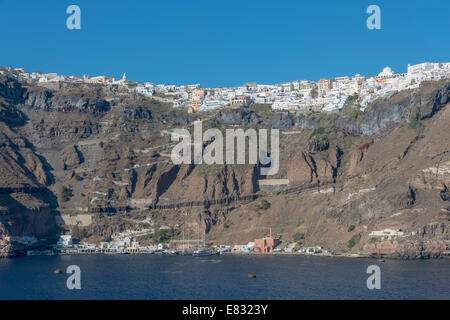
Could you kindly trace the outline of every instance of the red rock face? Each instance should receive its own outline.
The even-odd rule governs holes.
[[[72,86],[64,84],[57,88],[44,88],[0,79],[0,229],[0,235],[44,235],[56,226],[51,216],[60,212],[91,214],[93,223],[85,228],[86,235],[92,242],[126,229],[140,228],[148,220],[159,226],[176,227],[175,237],[179,238],[182,226],[196,238],[198,234],[217,244],[241,244],[265,236],[269,227],[286,242],[294,242],[294,234],[303,234],[302,245],[318,246],[347,253],[365,252],[412,257],[443,255],[448,249],[448,220],[440,213],[449,206],[447,193],[450,183],[450,113],[448,98],[449,86],[444,84],[425,85],[421,90],[421,101],[412,92],[402,92],[369,107],[355,123],[344,111],[333,115],[273,113],[265,114],[254,108],[224,110],[204,117],[213,125],[233,128],[239,126],[280,128],[280,171],[275,177],[261,177],[257,165],[174,165],[169,158],[173,145],[168,134],[174,128],[191,128],[193,121],[203,114],[190,115],[171,108],[166,100],[155,100],[121,90],[99,86]],[[372,231],[386,228],[401,229],[416,235],[385,241],[367,236]],[[258,190],[258,179],[287,179],[290,183],[281,190]],[[423,132],[407,125],[414,106],[423,107]],[[72,195],[62,198],[63,187],[70,187]],[[358,242],[350,248],[347,243],[357,234]],[[261,202],[264,198],[270,205],[262,208]],[[62,225],[63,229],[70,230],[71,226]],[[167,206],[155,210],[152,206]]]
[[[302,152],[294,156],[294,158],[288,163],[287,172],[287,176],[290,182],[302,184],[309,183],[313,184],[320,182],[325,183],[334,181],[336,175],[338,170],[338,152],[335,147],[327,153],[312,153]]]

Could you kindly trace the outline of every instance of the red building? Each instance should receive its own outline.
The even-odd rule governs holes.
[[[279,244],[279,239],[276,239],[272,237],[271,228],[269,237],[265,237],[261,239],[255,239],[254,244],[253,250],[256,252],[264,253],[268,253],[272,252],[275,247]]]
[[[332,89],[333,89],[333,80],[331,79],[320,79],[318,83],[319,94],[322,95],[328,92]]]

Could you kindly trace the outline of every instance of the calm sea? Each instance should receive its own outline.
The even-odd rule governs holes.
[[[205,257],[148,255],[74,255],[70,256],[36,257],[9,259],[0,259],[0,299],[450,299],[450,260],[428,260],[412,261],[388,260],[381,262],[376,260],[296,256],[234,256],[228,255]],[[78,265],[81,269],[81,290],[67,290],[66,281],[69,275],[64,272],[69,265]],[[368,266],[373,264],[381,266],[381,290],[367,290],[366,281],[369,276],[366,272]],[[56,268],[63,269],[63,274],[53,274]],[[257,278],[248,278],[248,274],[255,274]]]

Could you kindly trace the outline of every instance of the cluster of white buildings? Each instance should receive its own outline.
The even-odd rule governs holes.
[[[57,243],[54,247],[57,253],[68,254],[95,253],[152,253],[158,250],[158,246],[141,246],[139,242],[134,239],[137,237],[151,231],[146,229],[145,230],[135,231],[128,231],[111,237],[110,241],[103,241],[98,245],[90,243],[84,242],[78,244],[72,243],[72,235],[61,235]]]
[[[450,77],[450,63],[431,63],[427,62],[416,65],[408,65],[407,73],[396,74],[391,68],[387,67],[376,77],[367,79],[359,94],[361,98],[361,109],[363,110],[367,107],[368,103],[378,98],[388,95],[393,92],[418,88],[423,81],[444,79]]]
[[[306,80],[295,81],[279,84],[267,85],[250,82],[240,87],[204,88],[199,84],[181,86],[132,82],[127,79],[126,74],[119,80],[105,76],[90,77],[62,76],[55,73],[46,74],[35,72],[30,74],[19,68],[0,68],[0,73],[10,73],[15,76],[35,81],[41,83],[67,81],[123,86],[131,91],[150,96],[155,95],[174,103],[174,107],[181,108],[187,108],[189,112],[202,112],[224,107],[240,107],[252,104],[268,104],[275,110],[308,111],[319,111],[332,112],[342,109],[350,96],[356,97],[361,109],[365,109],[369,102],[397,91],[416,88],[425,80],[435,80],[450,77],[450,63],[433,63],[427,62],[416,65],[408,65],[406,73],[397,74],[391,68],[386,67],[376,76],[365,77],[359,74],[334,78],[322,79],[317,82]]]
[[[316,83],[312,82],[290,82],[291,89],[281,91],[281,85],[277,86],[279,90],[272,92],[272,109],[281,110],[290,110],[294,111],[303,109],[330,112],[342,109],[350,96],[355,96],[363,111],[367,107],[368,103],[397,91],[417,88],[424,80],[436,80],[450,78],[450,63],[427,63],[429,62],[411,66],[408,64],[407,73],[396,74],[390,67],[386,67],[376,76],[370,76],[367,78],[359,74],[357,74],[351,77],[347,76],[320,80]],[[285,83],[283,88],[286,89]]]
[[[168,96],[173,95],[176,99],[174,106],[187,108],[192,112],[198,111],[202,112],[224,107],[236,107],[247,106],[251,104],[268,104],[275,110],[308,111],[319,111],[332,112],[342,109],[350,96],[357,97],[357,103],[361,105],[362,111],[366,108],[369,102],[397,91],[417,88],[424,80],[436,80],[450,77],[450,63],[426,63],[415,65],[408,65],[407,73],[396,74],[389,66],[385,68],[376,76],[365,77],[359,74],[334,78],[322,79],[317,82],[306,80],[295,81],[279,84],[267,85],[251,82],[239,87],[215,88],[202,88],[198,85],[190,86],[153,86],[154,92],[161,92]]]

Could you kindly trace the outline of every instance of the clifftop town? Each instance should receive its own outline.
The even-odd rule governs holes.
[[[334,78],[321,79],[317,82],[307,80],[295,81],[279,84],[267,85],[250,82],[240,87],[218,88],[201,88],[200,84],[176,86],[172,85],[157,85],[148,82],[144,83],[134,82],[127,80],[126,72],[120,80],[105,76],[88,77],[64,76],[53,73],[45,74],[39,72],[29,73],[19,68],[0,68],[0,73],[9,73],[18,78],[37,84],[66,82],[77,83],[105,84],[111,86],[122,86],[131,92],[135,92],[150,96],[163,97],[172,102],[174,107],[186,108],[189,112],[208,111],[227,106],[247,106],[253,103],[271,105],[273,110],[307,111],[319,111],[330,112],[342,109],[348,100],[357,97],[362,111],[371,102],[379,98],[383,98],[396,91],[418,88],[423,81],[444,79],[450,77],[450,63],[434,63],[427,62],[419,64],[407,66],[407,73],[396,74],[390,67],[386,67],[376,77],[369,74],[367,78],[359,74]]]

